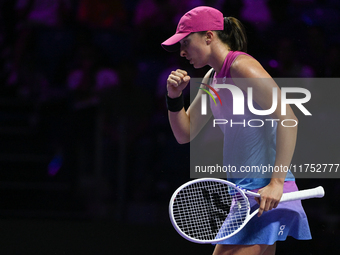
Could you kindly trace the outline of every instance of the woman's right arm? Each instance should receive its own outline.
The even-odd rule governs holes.
[[[209,119],[211,115],[210,111],[208,111],[207,115],[201,115],[201,96],[203,92],[202,90],[198,90],[197,95],[186,112],[184,106],[179,112],[174,112],[168,111],[169,119],[172,130],[177,141],[181,144],[187,143],[191,141],[199,132],[203,127]],[[181,96],[183,90],[188,84],[190,80],[190,76],[188,76],[186,71],[178,69],[176,71],[172,71],[167,80],[167,84],[168,96],[171,98],[176,98]],[[207,72],[207,73],[203,79],[202,83],[208,83],[209,78],[211,70]]]

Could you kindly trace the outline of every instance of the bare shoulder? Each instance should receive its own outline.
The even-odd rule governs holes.
[[[234,61],[232,65],[231,66],[231,70],[230,70],[232,78],[266,78],[271,77],[258,61],[254,58],[248,55],[239,55]]]

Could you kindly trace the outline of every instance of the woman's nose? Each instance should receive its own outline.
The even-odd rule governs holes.
[[[182,50],[182,46],[180,50],[180,55],[181,57],[185,57],[186,56],[186,52],[183,48]]]

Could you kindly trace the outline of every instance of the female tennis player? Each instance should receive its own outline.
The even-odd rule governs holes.
[[[268,165],[275,167],[283,166],[287,168],[290,164],[294,152],[298,127],[285,127],[279,123],[284,119],[298,121],[291,108],[287,105],[285,117],[281,115],[281,104],[280,91],[276,83],[256,59],[245,53],[247,49],[246,35],[243,26],[235,17],[224,17],[220,11],[210,7],[202,6],[193,9],[185,14],[180,20],[175,34],[161,44],[168,51],[180,50],[180,56],[185,58],[196,68],[201,68],[207,65],[211,67],[203,79],[202,83],[209,84],[209,77],[213,77],[212,88],[218,79],[231,82],[242,90],[247,103],[247,88],[252,87],[253,106],[258,109],[270,109],[272,105],[272,93],[274,87],[278,90],[277,109],[269,116],[258,116],[253,114],[246,109],[242,119],[266,119],[271,118],[279,121],[272,121],[273,125],[256,128],[240,125],[231,126],[226,125],[220,126],[224,134],[223,159],[223,164],[236,166],[249,165],[253,166]],[[228,173],[227,179],[246,189],[256,191],[262,196],[259,200],[251,199],[252,211],[259,207],[259,217],[255,217],[237,234],[215,246],[214,255],[227,254],[268,255],[275,254],[276,246],[276,241],[284,241],[288,235],[301,240],[312,239],[306,215],[300,201],[278,203],[284,192],[298,191],[294,177],[291,172],[280,171],[271,173],[269,178],[253,178],[261,176],[247,175],[241,176]],[[210,100],[209,114],[201,115],[201,95],[206,92],[200,90],[188,109],[184,109],[182,92],[190,81],[190,77],[186,71],[179,69],[171,72],[167,80],[167,102],[169,118],[174,135],[179,143],[186,143],[193,139],[212,116],[216,119],[224,119],[237,118],[232,113],[232,102],[229,89],[217,90],[224,104],[218,107]]]

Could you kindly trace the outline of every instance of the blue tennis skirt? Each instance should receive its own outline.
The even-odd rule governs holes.
[[[245,227],[232,237],[218,243],[218,244],[235,245],[245,245],[264,244],[271,245],[278,241],[282,241],[286,240],[287,236],[291,236],[299,240],[307,240],[311,239],[311,235],[308,221],[300,200],[295,200],[297,201],[282,202],[275,208],[269,211],[263,213],[261,217],[254,216],[245,226]],[[296,191],[298,190],[295,181],[285,181],[283,191],[284,193]],[[251,209],[250,213],[260,207],[253,197],[249,197]],[[252,191],[257,192],[258,189]]]

